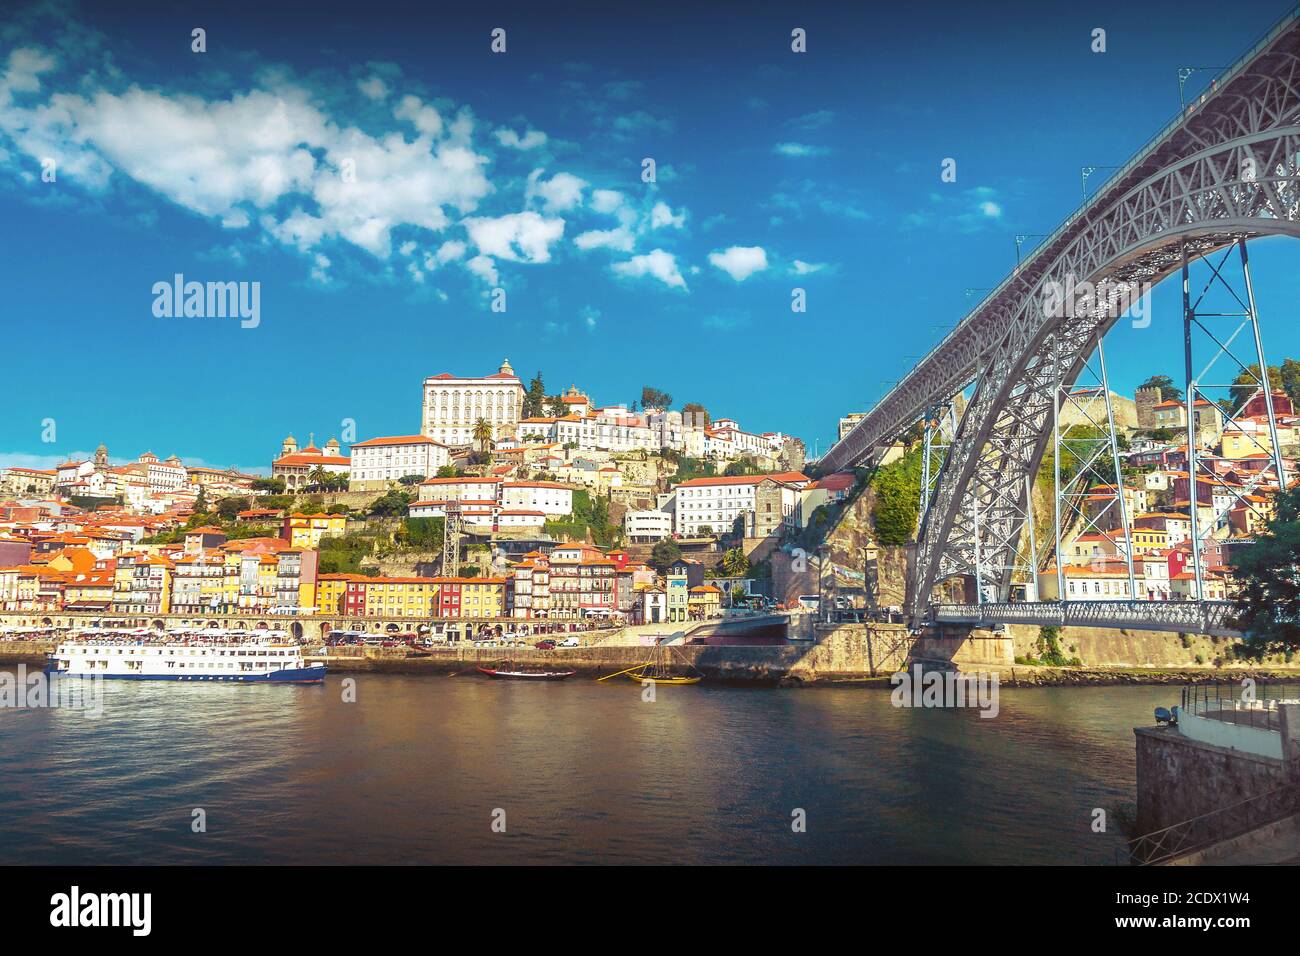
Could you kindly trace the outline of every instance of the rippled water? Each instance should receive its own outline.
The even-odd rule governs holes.
[[[632,682],[521,684],[472,677],[359,675],[356,703],[343,703],[337,676],[321,687],[193,685],[107,681],[103,717],[94,720],[69,710],[0,710],[0,863],[489,863],[600,862],[663,863],[1111,863],[1120,836],[1091,832],[1092,809],[1132,802],[1134,781],[1133,726],[1150,723],[1153,706],[1170,703],[1172,690],[1158,687],[1002,689],[1000,716],[981,720],[975,711],[894,709],[886,692],[858,688],[766,689],[721,686],[661,687],[650,704]],[[192,810],[206,810],[207,833],[191,832]],[[806,810],[807,833],[793,833],[792,809]],[[493,833],[490,824],[495,808],[505,810],[506,833]]]

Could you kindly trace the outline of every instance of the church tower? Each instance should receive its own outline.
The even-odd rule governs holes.
[[[298,446],[296,440],[292,434],[289,434],[282,443],[281,456],[293,454],[297,452]]]

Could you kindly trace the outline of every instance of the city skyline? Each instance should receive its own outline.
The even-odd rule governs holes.
[[[1230,64],[1282,10],[1258,3],[1211,35],[1157,15],[1134,26],[1111,4],[1041,23],[1007,11],[949,12],[951,36],[894,13],[792,14],[764,6],[745,19],[692,11],[693,27],[634,21],[657,42],[627,47],[630,14],[560,26],[536,14],[503,19],[405,9],[372,28],[278,23],[276,13],[239,5],[181,13],[146,7],[104,23],[96,10],[48,3],[25,8],[0,33],[0,213],[5,219],[10,344],[21,357],[54,346],[62,381],[52,389],[36,361],[9,370],[18,397],[0,430],[0,464],[49,466],[105,442],[122,461],[149,449],[197,463],[262,470],[286,433],[326,439],[354,420],[357,439],[417,432],[420,382],[437,373],[484,375],[508,357],[525,383],[540,369],[552,394],[576,383],[601,404],[632,403],[649,384],[756,430],[792,433],[825,452],[839,416],[866,409],[1015,263],[1015,236],[1050,232],[1081,199],[1079,167],[1121,163],[1175,112],[1178,66]],[[1179,380],[1181,320],[1175,283],[1155,290],[1150,329],[1117,326],[1109,353],[1115,390],[1125,394],[1151,373]],[[180,274],[195,281],[260,283],[261,321],[156,317],[153,287]],[[1284,304],[1298,291],[1277,239],[1253,244],[1265,344],[1274,363],[1300,350]],[[1062,128],[1087,128],[1089,145],[1041,135],[1048,106],[1061,113]],[[111,368],[152,375],[145,387],[111,392]],[[349,158],[359,184],[367,192],[359,205],[337,183]],[[256,150],[229,137],[250,125],[268,138]],[[991,62],[990,51],[1010,42],[1014,20],[1016,60]],[[906,61],[918,67],[903,90],[888,83]],[[807,54],[790,50],[791,26],[807,30]],[[1094,27],[1107,28],[1107,52],[1088,49]],[[807,291],[807,313],[790,311],[792,288]],[[957,159],[957,182],[940,181],[942,159]],[[43,182],[41,157],[57,156],[55,182]],[[657,182],[642,183],[643,158],[656,158]],[[205,53],[192,53],[191,29],[205,28]],[[505,53],[490,51],[495,27],[507,29]],[[962,82],[963,69],[979,71],[978,96]],[[786,386],[754,388],[752,382],[780,374]],[[506,312],[493,312],[493,289],[506,291]],[[41,442],[46,419],[56,422],[56,442]],[[83,282],[67,282],[70,255]],[[395,41],[392,20],[411,26]],[[1107,106],[1126,103],[1121,122]],[[255,126],[274,107],[278,121]]]

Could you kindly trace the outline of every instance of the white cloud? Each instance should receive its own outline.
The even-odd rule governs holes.
[[[721,251],[716,251],[709,254],[708,259],[711,264],[725,272],[738,282],[757,272],[764,270],[768,267],[767,253],[761,246],[749,247],[733,246]]]
[[[635,238],[627,228],[619,227],[611,230],[592,230],[582,233],[575,237],[574,244],[584,251],[596,248],[608,248],[626,252],[630,252],[634,248]]]
[[[40,75],[54,69],[57,64],[56,58],[39,49],[23,47],[13,50],[8,59],[3,85],[12,91],[22,93],[38,92],[41,87]]]
[[[510,128],[497,128],[493,134],[499,144],[505,147],[518,150],[530,150],[546,144],[548,138],[544,132],[534,129],[528,129],[522,136]]]
[[[824,155],[829,152],[828,148],[795,142],[783,142],[777,144],[773,149],[777,154],[789,157],[808,157]]]
[[[466,262],[466,267],[469,271],[478,276],[491,286],[499,286],[499,275],[492,258],[484,255],[474,257]]]
[[[421,134],[431,137],[436,137],[442,132],[443,124],[442,118],[437,109],[422,102],[417,96],[408,95],[403,97],[393,111],[394,118],[408,120]]]
[[[357,85],[360,91],[368,98],[374,101],[382,101],[389,95],[390,89],[383,79],[377,75],[373,75],[365,79],[358,81]]]
[[[529,175],[526,193],[527,200],[541,198],[544,211],[550,213],[563,212],[581,205],[583,191],[589,184],[584,180],[571,174],[562,172],[557,174],[549,180],[542,180],[543,169],[536,169]]]
[[[980,211],[986,216],[992,218],[999,218],[1002,214],[1002,207],[996,202],[986,201],[979,204]]]
[[[540,263],[550,261],[549,245],[562,237],[565,226],[564,219],[542,217],[533,210],[496,217],[467,218],[463,223],[471,240],[482,255],[513,261]]]
[[[625,262],[612,264],[611,268],[618,275],[632,277],[650,276],[662,282],[669,287],[686,288],[686,283],[678,268],[675,256],[661,249],[656,249],[649,253],[633,257]]]
[[[603,189],[597,189],[592,192],[591,207],[595,212],[606,214],[613,214],[623,207],[625,200],[624,194],[617,190]]]
[[[665,202],[657,202],[651,210],[650,219],[650,228],[655,229],[667,226],[680,229],[685,225],[685,211],[674,214],[671,208]]]
[[[799,275],[807,275],[819,272],[827,268],[826,263],[810,263],[795,259],[793,262],[793,273]]]

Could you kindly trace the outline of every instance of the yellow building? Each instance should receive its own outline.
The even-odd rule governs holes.
[[[1134,558],[1139,558],[1146,554],[1166,550],[1169,544],[1169,535],[1166,530],[1160,529],[1136,527],[1130,530],[1133,543]]]
[[[506,616],[506,578],[441,577],[434,579],[439,587],[438,616],[446,618],[500,618]]]
[[[316,605],[318,614],[344,614],[344,600],[349,582],[363,580],[366,576],[358,574],[336,573],[319,575],[316,584]]]
[[[429,578],[368,577],[354,574],[345,584],[344,613],[350,616],[383,617],[432,618],[437,616],[439,589],[437,579]]]
[[[329,514],[311,514],[294,513],[287,516],[284,521],[282,537],[292,546],[307,549],[316,548],[324,537],[342,536],[346,529],[346,519],[345,515]]]
[[[160,614],[169,613],[174,563],[162,555],[130,552],[118,556],[114,577],[113,611],[119,613]]]
[[[709,585],[701,585],[690,589],[688,599],[688,617],[692,620],[701,620],[721,616],[721,590],[715,586]]]

